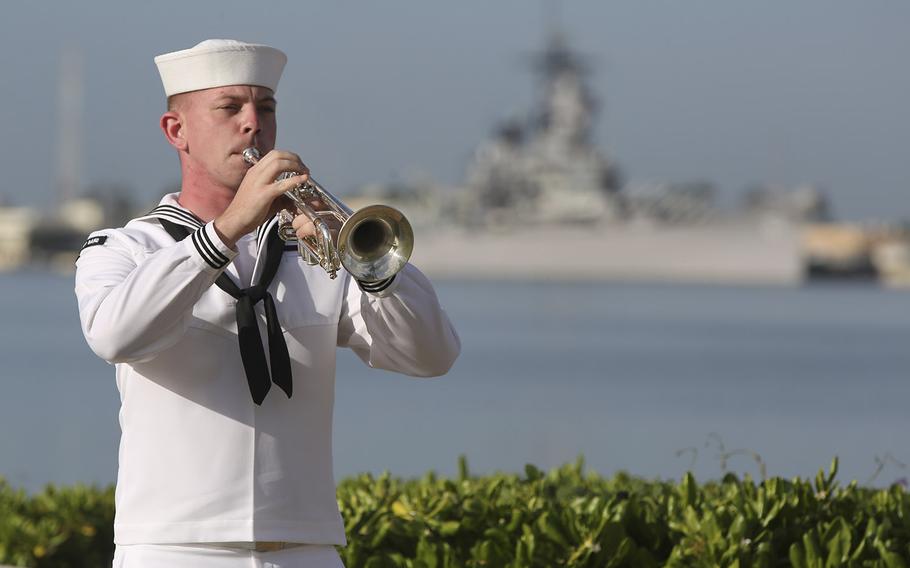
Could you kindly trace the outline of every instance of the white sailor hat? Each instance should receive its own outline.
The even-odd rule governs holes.
[[[276,91],[287,57],[282,51],[265,45],[244,43],[236,40],[220,39],[210,39],[201,42],[192,48],[160,55],[154,58],[167,96],[209,88],[231,85],[258,85]]]

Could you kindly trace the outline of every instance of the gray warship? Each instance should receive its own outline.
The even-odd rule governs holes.
[[[402,210],[414,222],[417,241],[412,259],[422,269],[436,278],[475,279],[610,280],[797,285],[806,277],[799,239],[804,222],[826,218],[826,200],[813,188],[760,188],[750,191],[739,209],[727,212],[715,206],[715,189],[708,183],[626,183],[618,167],[593,142],[592,130],[598,105],[587,84],[590,65],[570,49],[563,33],[551,33],[545,49],[532,59],[542,87],[538,105],[525,120],[507,120],[477,147],[461,188],[440,189],[427,182],[421,186],[373,186],[363,200],[386,202]]]

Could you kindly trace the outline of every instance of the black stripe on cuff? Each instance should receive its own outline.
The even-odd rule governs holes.
[[[218,250],[211,241],[204,226],[192,234],[192,242],[202,258],[214,269],[222,269],[230,260]]]
[[[371,282],[357,281],[359,286],[363,291],[373,293],[378,293],[386,289],[391,285],[395,278],[395,276],[383,280]]]

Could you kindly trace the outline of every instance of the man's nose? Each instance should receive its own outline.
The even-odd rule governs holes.
[[[243,134],[258,134],[261,129],[258,113],[257,113],[255,108],[250,105],[249,108],[244,109],[243,120]]]

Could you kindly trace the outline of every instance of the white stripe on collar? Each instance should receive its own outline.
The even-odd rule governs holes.
[[[172,193],[164,196],[156,207],[144,215],[134,220],[146,220],[164,218],[175,223],[197,230],[205,224],[201,219],[189,210],[181,206],[178,201],[179,193]]]
[[[198,229],[204,225],[203,221],[187,210],[177,207],[169,205],[160,205],[143,217],[163,218],[194,229]]]

